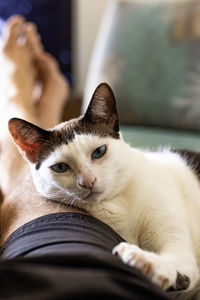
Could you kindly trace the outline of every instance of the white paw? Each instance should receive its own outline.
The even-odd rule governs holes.
[[[121,258],[123,262],[131,266],[133,266],[142,271],[142,273],[148,277],[152,281],[157,285],[164,290],[166,290],[169,288],[176,288],[176,284],[177,272],[172,263],[168,262],[162,257],[154,253],[142,250],[142,249],[135,245],[133,245],[123,242],[116,246],[113,250],[113,254],[117,254]]]

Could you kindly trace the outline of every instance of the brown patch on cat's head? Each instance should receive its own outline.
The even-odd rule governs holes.
[[[13,137],[15,143],[29,161],[36,164],[36,168],[38,170],[43,160],[59,146],[63,144],[67,144],[73,140],[77,134],[91,134],[103,137],[109,137],[119,139],[119,124],[115,98],[113,93],[109,85],[105,83],[101,83],[96,89],[93,95],[85,115],[79,118],[68,121],[57,126],[51,130],[44,130],[26,121],[16,118],[9,120],[9,129]]]

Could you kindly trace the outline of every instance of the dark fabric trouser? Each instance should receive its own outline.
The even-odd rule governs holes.
[[[112,255],[112,248],[124,240],[108,226],[95,218],[83,214],[75,213],[55,213],[38,218],[26,224],[15,231],[4,244],[1,248],[1,253],[2,259],[0,263],[0,299],[49,299],[138,299],[169,299],[166,293],[162,292],[145,278],[139,271],[124,264],[120,261],[118,257]]]

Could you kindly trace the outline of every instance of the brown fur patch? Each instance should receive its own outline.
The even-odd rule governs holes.
[[[37,160],[36,165],[36,169],[39,169],[41,164],[43,160],[47,158],[50,154],[52,152],[59,146],[65,144],[67,145],[69,143],[75,138],[75,135],[86,134],[92,134],[101,137],[109,137],[117,139],[119,139],[119,132],[114,132],[111,128],[109,129],[106,124],[102,122],[97,124],[93,124],[85,120],[84,117],[80,117],[80,118],[69,121],[65,123],[61,129],[56,129],[51,132],[50,133],[47,140],[46,140],[42,143],[38,152]]]
[[[180,291],[185,290],[189,287],[190,283],[190,278],[188,276],[184,275],[183,275],[178,272],[177,275],[176,282],[176,286],[175,288],[173,287],[170,288],[169,291]]]

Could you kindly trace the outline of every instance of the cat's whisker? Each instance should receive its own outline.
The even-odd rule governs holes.
[[[61,191],[56,192],[51,194],[51,195],[50,199],[51,198],[58,201],[58,204],[57,209],[59,209],[59,208],[63,203],[69,206],[71,206],[74,201],[76,201],[77,191],[74,192],[76,192],[76,196],[67,195],[66,192],[65,192],[61,190]],[[78,193],[78,196],[82,194],[80,193]]]
[[[75,200],[74,198],[71,198],[67,205],[69,206],[73,206],[73,204]]]
[[[71,204],[71,206],[77,206],[73,204],[76,204],[77,200],[75,199],[74,198]]]
[[[65,199],[63,198],[61,202],[58,202],[57,211],[61,206],[62,205],[66,203],[64,203]]]

